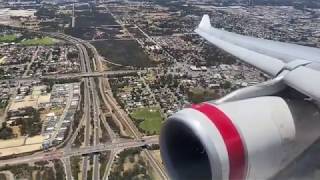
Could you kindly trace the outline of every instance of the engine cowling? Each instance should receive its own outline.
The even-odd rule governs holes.
[[[187,108],[176,113],[170,117],[165,123],[161,131],[160,140],[161,155],[165,166],[171,179],[192,180],[227,179],[233,180],[250,179],[267,179],[273,176],[291,162],[318,138],[320,133],[320,117],[318,108],[310,102],[293,100],[285,100],[280,97],[269,96],[248,99],[217,105],[210,103],[204,103]]]

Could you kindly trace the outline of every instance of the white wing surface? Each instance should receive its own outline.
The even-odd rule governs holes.
[[[318,71],[320,66],[320,49],[316,48],[280,42],[245,36],[217,29],[212,27],[208,15],[204,15],[198,27],[195,32],[219,48],[233,55],[243,61],[254,66],[272,76],[278,75],[282,70],[286,69],[290,71],[284,78],[286,84],[307,95],[319,101],[320,99],[320,72]]]

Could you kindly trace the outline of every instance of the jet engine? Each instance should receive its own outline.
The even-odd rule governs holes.
[[[216,104],[208,102],[195,105],[177,112],[168,119],[163,126],[160,137],[160,147],[162,159],[169,175],[172,179],[187,180],[211,180],[222,179],[227,180],[260,179],[266,179],[270,178],[293,161],[309,146],[319,138],[320,126],[320,115],[317,106],[305,100],[288,100],[280,97],[272,96],[265,96],[214,105]]]

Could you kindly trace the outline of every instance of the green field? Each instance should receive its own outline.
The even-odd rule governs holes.
[[[33,46],[39,45],[41,46],[45,46],[54,45],[56,42],[56,40],[52,38],[48,37],[44,37],[42,38],[38,38],[30,39],[22,41],[21,42],[22,45]]]
[[[17,40],[17,36],[14,34],[10,35],[6,35],[0,36],[0,42],[4,42],[8,43],[11,42],[15,42]]]
[[[140,128],[149,134],[158,134],[160,133],[161,125],[163,119],[161,115],[160,110],[159,108],[139,108],[137,109],[131,113],[131,116],[134,120],[139,122],[139,128]]]

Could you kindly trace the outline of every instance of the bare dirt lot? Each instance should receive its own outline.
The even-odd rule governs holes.
[[[17,154],[34,151],[38,150],[42,148],[42,144],[44,139],[44,137],[40,135],[29,138],[21,137],[19,138],[7,140],[1,140],[0,143],[0,157],[2,156],[6,156],[10,155]]]

